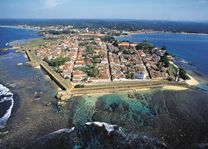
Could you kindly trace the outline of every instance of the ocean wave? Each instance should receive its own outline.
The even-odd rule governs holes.
[[[143,133],[135,132],[116,125],[112,125],[104,122],[89,122],[84,125],[80,125],[72,128],[65,128],[51,133],[35,140],[30,144],[22,148],[25,149],[31,149],[42,148],[42,149],[46,148],[54,149],[61,148],[59,149],[70,148],[95,148],[99,149],[108,148],[125,148],[156,149],[167,149],[167,145],[163,142],[159,141],[159,139],[144,135]]]
[[[3,103],[7,101],[10,101],[11,103],[9,107],[6,111],[4,115],[1,117],[0,118],[0,128],[4,128],[5,125],[8,119],[10,118],[13,106],[14,106],[13,94],[11,93],[9,89],[4,86],[0,84],[0,103]]]

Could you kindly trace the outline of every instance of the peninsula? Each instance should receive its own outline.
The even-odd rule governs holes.
[[[36,29],[41,30],[41,34],[45,37],[29,41],[23,44],[16,45],[16,49],[25,51],[28,57],[31,62],[32,66],[42,68],[61,89],[57,96],[62,101],[66,100],[73,96],[91,94],[100,94],[135,91],[146,88],[158,88],[168,86],[172,86],[184,88],[191,88],[185,81],[191,79],[184,70],[173,63],[174,58],[166,51],[168,50],[164,47],[156,47],[147,41],[139,43],[135,43],[127,41],[119,41],[114,38],[114,34],[119,32],[120,34],[125,33],[125,31],[105,29],[89,30],[88,28],[82,29],[77,29],[72,26],[51,26],[49,27],[29,27]]]

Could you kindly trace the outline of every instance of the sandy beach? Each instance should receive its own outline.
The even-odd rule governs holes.
[[[199,84],[199,80],[198,82],[195,78],[188,74],[188,75],[190,79],[191,80],[186,80],[185,82],[191,86],[198,86]]]

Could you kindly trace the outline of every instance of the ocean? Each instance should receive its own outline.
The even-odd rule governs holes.
[[[141,42],[145,40],[149,41],[150,42],[159,47],[166,46],[168,50],[168,52],[175,56],[181,63],[182,64],[189,64],[189,68],[194,71],[203,75],[208,76],[208,57],[207,59],[208,51],[208,35],[202,34],[185,34],[165,33],[151,33],[149,34],[134,34],[126,36],[119,37],[118,39],[121,40],[127,40],[133,42]]]
[[[25,63],[27,60],[24,56],[23,54],[19,54],[14,51],[15,50],[9,49],[11,50],[4,51],[0,51],[0,83],[2,83],[5,85],[0,84],[0,128],[3,128],[9,118],[10,118],[14,104],[14,96],[13,94],[8,88],[5,84],[10,85],[8,83],[13,81],[12,78],[17,78],[15,79],[21,78],[23,77],[25,72],[28,72],[28,68],[24,67],[25,68],[18,68],[16,64],[22,62],[20,63]],[[0,49],[3,48],[10,48],[9,43],[10,42],[20,40],[25,40],[33,38],[38,38],[39,36],[37,31],[19,29],[17,28],[0,27]],[[13,76],[14,77],[9,77],[9,76]]]

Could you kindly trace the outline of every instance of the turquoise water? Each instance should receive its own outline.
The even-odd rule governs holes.
[[[137,34],[126,36],[124,36],[117,39],[122,40],[126,40],[134,42],[140,42],[146,40],[153,43],[154,44],[159,47],[166,46],[169,52],[174,55],[188,62],[199,72],[204,75],[208,76],[208,56],[207,58],[208,52],[208,35],[190,34],[183,34],[163,33],[153,33],[151,34]]]
[[[195,145],[200,145],[208,142],[205,140],[207,137],[208,128],[207,126],[208,118],[207,114],[208,110],[208,95],[207,93],[194,90],[178,91],[173,91],[161,90],[157,89],[155,90],[132,93],[126,94],[128,93],[106,95],[102,95],[95,97],[93,96],[76,98],[72,98],[69,103],[69,111],[74,112],[74,116],[69,118],[72,118],[75,125],[79,124],[83,124],[90,121],[103,122],[109,123],[115,125],[121,126],[128,129],[128,130],[132,130],[136,133],[144,134],[146,136],[153,136],[160,140],[164,141],[169,148],[191,148]],[[89,105],[89,100],[92,101]]]

